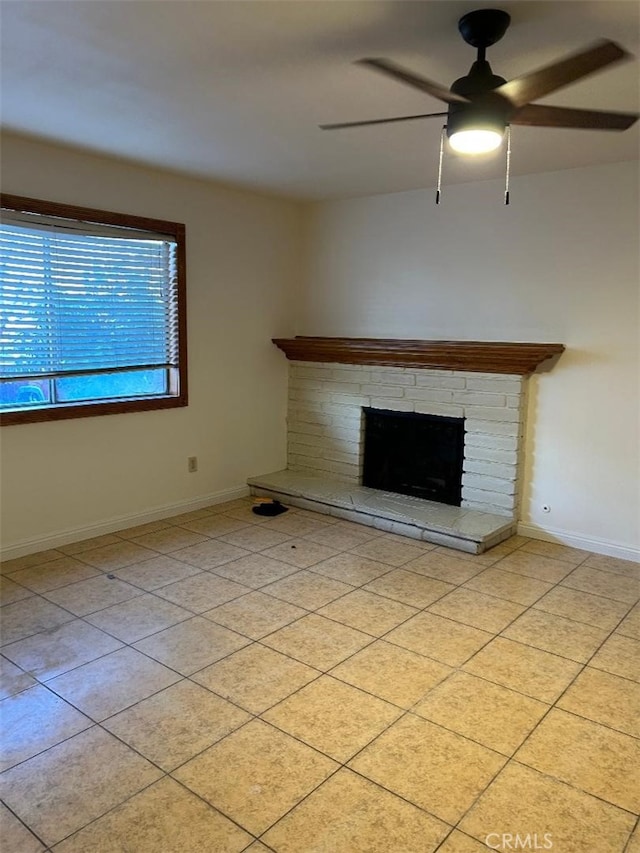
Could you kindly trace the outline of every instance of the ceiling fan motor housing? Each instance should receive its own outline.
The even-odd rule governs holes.
[[[471,103],[451,103],[448,110],[447,125],[447,137],[471,127],[494,130],[502,134],[509,119],[510,105],[505,99],[496,94],[492,94],[493,90],[506,83],[505,79],[493,73],[490,64],[482,58],[474,62],[468,74],[456,80],[451,87],[451,91],[469,99]]]

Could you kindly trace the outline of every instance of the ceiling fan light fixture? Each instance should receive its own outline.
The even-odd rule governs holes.
[[[449,136],[449,142],[452,149],[457,152],[463,154],[481,154],[493,151],[501,146],[504,134],[492,128],[470,128],[457,131],[453,133]]]

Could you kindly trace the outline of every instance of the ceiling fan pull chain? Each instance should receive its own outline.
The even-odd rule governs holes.
[[[440,205],[441,191],[442,167],[443,161],[444,144],[446,132],[446,125],[444,125],[441,132],[440,147],[439,155],[438,174],[437,181],[436,204]]]
[[[511,157],[511,128],[509,124],[506,129],[507,142],[506,153],[506,166],[505,189],[504,205],[510,205],[510,193],[509,189],[510,179]]]

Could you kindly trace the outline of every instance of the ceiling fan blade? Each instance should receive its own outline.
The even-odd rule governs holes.
[[[632,56],[614,42],[602,39],[596,42],[588,48],[558,61],[512,80],[493,90],[498,94],[508,99],[514,106],[521,107],[586,76],[610,64]]]
[[[413,73],[388,60],[379,58],[365,58],[357,61],[357,63],[367,66],[394,78],[447,103],[469,103],[468,99],[452,92],[445,87]]]
[[[434,117],[442,117],[447,116],[447,111],[441,112],[407,116],[386,118],[374,120],[368,120],[352,122],[327,124],[319,125],[319,128],[323,130],[332,130],[357,127],[401,122]]]
[[[604,130],[625,130],[632,126],[639,118],[638,114],[610,112],[569,108],[532,104],[528,104],[520,109],[510,121],[511,124],[533,126]]]

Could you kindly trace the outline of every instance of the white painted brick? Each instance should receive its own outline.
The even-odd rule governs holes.
[[[361,459],[361,454],[355,453],[342,452],[331,449],[322,450],[322,458],[337,462],[347,463],[353,465],[359,466]]]
[[[348,430],[352,430],[360,435],[362,431],[362,424],[363,420],[361,410],[356,410],[354,414],[346,417],[337,416],[326,413],[325,414],[327,418],[327,429],[330,431],[335,429],[339,431],[342,429]]]
[[[420,401],[440,402],[449,403],[453,401],[453,393],[451,390],[416,388],[405,388],[405,399]]]
[[[290,441],[311,446],[325,446],[327,442],[327,437],[320,435],[320,436],[311,434],[297,433],[291,431],[289,435]]]
[[[519,394],[522,389],[523,380],[517,376],[515,377],[511,376],[503,378],[498,375],[485,375],[478,374],[471,376],[467,379],[467,386],[468,390],[500,393],[507,394]]]
[[[466,383],[463,377],[445,371],[443,376],[439,371],[438,373],[425,371],[420,371],[416,376],[416,383],[419,387],[442,388],[457,390],[464,389]]]
[[[331,368],[331,379],[335,381],[344,382],[351,382],[359,384],[370,381],[370,370],[363,365],[354,365],[349,367]]]
[[[523,395],[506,395],[506,403],[507,407],[512,408],[518,408],[524,404],[524,399],[525,399]]]
[[[330,393],[328,402],[344,405],[359,406],[368,405],[370,397],[362,395],[343,394],[335,393]]]
[[[476,510],[482,512],[505,516],[506,517],[513,517],[514,510],[499,506],[495,504],[477,502],[475,501],[463,500],[460,506],[467,508]]]
[[[445,370],[426,368],[406,368],[412,370],[417,369],[417,376],[428,376],[430,375],[435,377],[454,376],[454,370]]]
[[[430,403],[426,401],[424,402],[416,402],[414,410],[417,413],[436,415],[451,417],[457,417],[462,418],[464,410],[461,406],[448,405],[436,403]]]
[[[518,472],[516,464],[497,463],[492,461],[479,460],[465,457],[464,461],[463,470],[473,474],[486,475],[493,478],[498,478],[508,480],[515,480]]]
[[[513,510],[516,505],[516,495],[499,493],[468,487],[463,487],[462,493],[462,497],[464,505],[471,501],[481,504],[494,506],[509,510]]]
[[[329,470],[337,474],[344,474],[353,477],[357,480],[359,477],[360,471],[358,465],[338,462],[331,462]]]
[[[416,374],[399,371],[389,371],[372,371],[370,381],[373,384],[392,384],[406,386],[416,385]]]
[[[290,422],[289,427],[289,435],[297,434],[301,434],[321,436],[325,434],[326,427],[322,425],[314,423],[298,422]]]
[[[503,407],[506,403],[506,399],[505,395],[494,394],[478,392],[472,392],[468,390],[453,392],[453,402],[459,403],[466,406],[473,405],[496,407]]]
[[[316,424],[323,424],[322,415],[322,410],[315,411],[303,410],[293,410],[289,409],[289,423],[298,422],[302,422]]]
[[[349,404],[342,405],[332,402],[327,402],[322,405],[322,410],[323,412],[335,417],[342,418],[360,419],[361,415],[361,405],[356,406]]]
[[[463,473],[462,480],[463,487],[466,486],[473,489],[480,489],[509,495],[515,493],[516,488],[515,481],[478,474],[468,473]]]
[[[361,394],[369,396],[375,395],[379,397],[400,398],[404,396],[404,388],[400,386],[366,385],[361,386]]]
[[[350,441],[356,443],[360,441],[361,433],[362,432],[360,424],[354,421],[346,425],[342,425],[332,422],[325,427],[325,435],[331,439],[336,440]]]
[[[503,422],[480,420],[476,420],[468,415],[465,421],[465,430],[469,433],[480,433],[507,436],[520,436],[522,432],[522,426],[517,422]]]
[[[516,465],[518,461],[518,453],[515,451],[508,451],[483,447],[474,447],[465,442],[465,459],[500,463],[510,465]]]
[[[292,457],[297,465],[308,469],[312,469],[316,471],[327,472],[331,471],[332,462],[318,457],[312,458],[295,454]]]
[[[467,432],[465,436],[465,448],[484,448],[502,451],[517,451],[519,442],[517,437],[511,436],[490,435],[473,432]]]
[[[391,533],[413,539],[422,539],[422,529],[410,524],[406,524],[401,522],[392,521],[389,531]]]
[[[312,367],[308,367],[297,364],[293,364],[291,368],[291,378],[322,379],[330,378],[330,370],[326,367],[319,366]]]
[[[465,406],[465,416],[472,419],[479,420],[505,422],[517,422],[520,418],[517,410],[495,407],[469,406]]]
[[[372,397],[370,404],[370,407],[376,409],[386,409],[392,411],[396,411],[413,412],[415,407],[413,401],[393,399],[381,399]]]
[[[325,387],[325,383],[318,379],[303,378],[291,377],[289,383],[289,389],[292,390],[306,389],[315,390],[319,390]]]
[[[326,398],[326,393],[327,392],[313,389],[296,389],[294,388],[289,390],[289,401],[300,402],[322,403]]]

